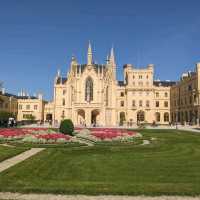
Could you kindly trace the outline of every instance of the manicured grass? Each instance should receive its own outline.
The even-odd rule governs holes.
[[[82,194],[91,194],[95,195],[100,194],[149,195],[200,195],[200,134],[173,130],[139,130],[144,135],[144,139],[157,138],[149,145],[144,146],[138,145],[115,145],[111,146],[107,145],[97,146],[86,148],[49,148],[35,156],[11,168],[0,174],[0,191],[51,193]]]
[[[20,142],[12,141],[11,142],[7,142],[8,144],[13,145],[17,147],[35,148],[66,148],[77,147],[81,147],[86,146],[85,144],[81,144],[77,142],[75,143],[76,142],[71,142],[62,144],[54,143],[50,144],[49,142],[49,144],[45,144],[33,143],[24,142],[18,141]]]
[[[5,147],[0,145],[0,162],[4,160],[14,156],[25,151],[26,150],[28,150],[28,148],[21,148],[9,147]]]

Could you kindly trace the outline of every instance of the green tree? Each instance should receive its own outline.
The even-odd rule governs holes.
[[[10,118],[12,117],[13,119],[15,117],[13,113],[8,112],[4,111],[0,111],[0,121],[6,121]]]
[[[59,129],[61,133],[69,135],[73,135],[74,127],[73,123],[71,119],[66,119],[62,121],[60,125],[60,128]]]

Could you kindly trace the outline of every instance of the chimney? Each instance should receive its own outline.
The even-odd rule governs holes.
[[[4,96],[5,92],[5,88],[2,88],[2,93]]]
[[[43,97],[42,93],[38,93],[38,99],[41,100],[43,99]]]

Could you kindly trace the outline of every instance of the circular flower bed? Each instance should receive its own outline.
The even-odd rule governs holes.
[[[77,137],[81,137],[89,140],[98,141],[130,141],[137,137],[141,137],[143,136],[139,133],[133,131],[121,129],[117,129],[103,128],[93,128],[88,130],[89,129],[78,130],[78,132]]]

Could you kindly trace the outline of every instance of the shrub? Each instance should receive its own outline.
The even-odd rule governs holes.
[[[66,119],[62,121],[60,125],[60,128],[59,129],[61,133],[71,135],[72,137],[74,129],[73,121],[72,123],[71,119]]]

